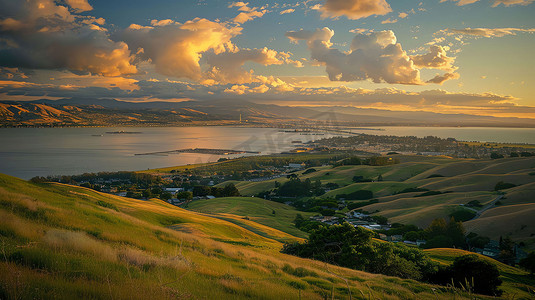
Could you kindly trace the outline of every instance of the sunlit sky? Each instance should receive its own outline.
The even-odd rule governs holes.
[[[535,118],[535,58],[535,7],[534,0],[345,0],[257,1],[237,2],[218,0],[60,0],[0,0],[0,100],[27,100],[72,97],[112,98],[130,101],[167,101],[232,99],[288,105],[338,105],[395,110],[420,110],[438,112]]]

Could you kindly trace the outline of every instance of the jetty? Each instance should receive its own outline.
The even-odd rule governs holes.
[[[106,132],[106,134],[142,134],[142,132],[138,132],[124,131],[114,131],[112,132]]]
[[[237,150],[221,149],[199,148],[190,148],[186,149],[182,149],[166,151],[154,152],[134,154],[137,155],[149,155],[166,156],[170,154],[191,153],[218,155],[246,154],[259,154],[262,152],[257,151]]]

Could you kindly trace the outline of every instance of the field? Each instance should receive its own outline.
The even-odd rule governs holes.
[[[284,204],[257,198],[249,197],[231,197],[227,198],[219,198],[193,201],[185,207],[190,210],[211,215],[220,218],[237,218],[242,220],[246,217],[255,222],[281,231],[297,237],[305,238],[307,235],[303,232],[297,229],[293,224],[294,219],[298,213],[306,217],[313,215],[313,213],[299,212],[292,207]]]
[[[51,298],[69,299],[80,298],[145,299],[149,298],[262,299],[320,299],[328,297],[339,299],[349,298],[349,292],[355,299],[406,299],[410,298],[463,299],[470,297],[466,293],[412,281],[355,271],[314,261],[281,254],[282,240],[299,238],[250,220],[217,218],[175,207],[156,199],[145,201],[113,196],[78,187],[58,184],[36,184],[0,174],[0,244],[2,253],[0,261],[0,299]],[[275,212],[290,218],[293,212],[274,205]],[[259,216],[266,213],[258,208],[253,214]]]
[[[314,167],[316,172],[301,174],[305,171],[296,172],[301,180],[309,179],[313,181],[320,180],[322,184],[335,183],[341,187],[329,191],[321,197],[333,198],[341,194],[346,194],[362,189],[372,191],[378,203],[362,207],[363,210],[388,217],[391,222],[397,222],[425,227],[435,218],[448,218],[455,211],[466,209],[464,205],[472,201],[478,201],[482,206],[470,209],[476,211],[497,198],[500,193],[505,193],[499,204],[482,213],[480,218],[464,223],[467,230],[495,239],[509,234],[515,241],[523,241],[531,249],[535,248],[535,219],[531,217],[535,208],[535,158],[509,158],[494,160],[463,159],[437,156],[413,156],[397,155],[400,164],[381,166],[358,165],[334,167],[330,166]],[[264,191],[274,189],[276,181],[283,183],[289,179],[281,178],[258,182],[248,181],[232,181],[244,196],[249,196]],[[420,188],[442,193],[423,197],[414,197],[423,192],[398,193],[408,188]],[[496,184],[501,181],[515,184],[515,187],[498,192],[494,191]],[[353,176],[362,176],[374,181],[357,183],[352,181]],[[381,174],[383,181],[376,181]]]

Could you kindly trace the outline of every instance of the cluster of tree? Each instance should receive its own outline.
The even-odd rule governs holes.
[[[294,223],[296,227],[302,231],[309,233],[319,228],[320,227],[327,226],[320,222],[311,220],[309,219],[305,219],[301,214],[297,214],[294,220]]]
[[[352,156],[347,158],[346,158],[339,161],[334,164],[333,163],[333,167],[337,167],[347,165],[361,165],[363,164],[363,160],[360,158],[356,156]]]
[[[535,156],[535,152],[531,152],[523,151],[519,153],[517,152],[511,152],[510,155],[512,157],[530,157]]]
[[[489,260],[475,254],[470,254],[457,257],[451,266],[441,268],[436,272],[428,275],[427,281],[433,283],[443,285],[452,285],[456,287],[462,287],[470,292],[498,297],[504,292],[498,289],[502,282],[499,278],[500,274],[496,265]]]
[[[359,190],[346,194],[340,194],[336,195],[337,200],[338,199],[353,200],[365,200],[372,199],[373,197],[373,192],[369,190]]]
[[[412,196],[415,197],[421,197],[437,195],[449,193],[453,192],[451,191],[447,191],[443,192],[439,191],[426,191],[426,192],[416,195]]]
[[[374,156],[366,158],[360,158],[356,156],[350,156],[352,157],[345,158],[333,164],[333,167],[337,167],[347,165],[362,165],[381,166],[390,165],[399,163],[399,159],[390,157],[380,156]]]
[[[297,199],[293,202],[293,206],[300,210],[305,211],[312,212],[316,212],[320,213],[325,216],[334,216],[338,207],[337,201],[331,198],[314,198],[310,199]]]
[[[316,172],[317,170],[313,168],[311,168],[306,170],[301,174],[304,175]]]
[[[355,175],[352,179],[352,181],[356,183],[365,182],[372,182],[373,180],[374,179],[368,178],[364,178],[364,176],[359,175]]]
[[[226,184],[223,188],[212,186],[213,187],[207,186],[197,186],[193,187],[192,196],[198,197],[202,197],[210,195],[216,197],[227,197],[240,196],[239,190],[236,188],[234,184],[230,183]]]
[[[424,192],[429,191],[429,190],[425,188],[412,187],[410,188],[406,188],[398,192],[394,193],[395,194],[409,193],[416,192]]]
[[[520,267],[521,267],[529,271],[532,276],[535,272],[535,252],[530,252],[527,257],[522,259],[519,263]]]
[[[337,265],[369,272],[442,284],[460,283],[464,286],[466,282],[475,282],[470,287],[474,292],[498,296],[500,292],[497,288],[502,282],[498,279],[499,273],[496,267],[487,261],[483,260],[476,256],[464,256],[457,258],[452,266],[446,268],[431,260],[424,252],[417,248],[409,247],[399,243],[395,244],[386,242],[375,241],[372,239],[374,232],[358,227],[356,228],[346,222],[340,225],[320,226],[312,231],[306,242],[302,243],[297,242],[285,244],[281,252],[306,258],[311,258]]]
[[[452,217],[448,223],[445,219],[440,218],[433,220],[429,226],[425,229],[421,229],[414,225],[406,225],[398,223],[392,224],[392,228],[389,230],[382,230],[377,232],[391,236],[392,235],[403,235],[403,239],[409,241],[426,240],[425,248],[461,248],[466,249],[467,247],[464,227],[461,221],[457,221]]]
[[[40,176],[34,177],[30,180],[35,183],[44,182],[57,182],[76,185],[83,181],[83,186],[99,190],[100,186],[99,182],[108,181],[116,181],[115,185],[131,185],[140,188],[148,188],[162,183],[162,177],[149,174],[123,171],[118,172],[109,172],[87,173],[79,175],[73,175],[38,177]]]
[[[510,157],[528,157],[535,156],[535,152],[531,152],[524,151],[520,152],[511,152],[509,153]],[[497,152],[492,152],[490,156],[491,159],[500,159],[505,157],[504,155]]]
[[[474,211],[466,209],[460,207],[456,209],[449,215],[451,219],[452,218],[453,218],[458,221],[465,222],[470,220],[474,218],[476,214]]]
[[[379,202],[379,200],[375,199],[370,199],[372,200],[356,202],[352,202],[347,205],[347,208],[350,210],[352,210],[369,205],[374,204]]]
[[[282,184],[276,183],[276,187],[274,191],[275,194],[280,197],[305,197],[315,195],[319,196],[325,193],[324,189],[321,187],[321,183],[318,179],[314,183],[308,178],[303,181],[300,180],[296,174],[291,174],[287,176],[290,180]]]
[[[147,199],[152,198],[158,198],[165,201],[166,200],[171,199],[173,195],[171,193],[164,191],[160,188],[160,187],[156,186],[154,187],[145,189],[140,191],[134,190],[127,191],[127,192],[126,196],[130,198],[143,199],[143,198]]]
[[[518,186],[512,183],[509,183],[501,181],[497,183],[496,184],[494,190],[497,191],[505,189],[508,189],[514,187]]]

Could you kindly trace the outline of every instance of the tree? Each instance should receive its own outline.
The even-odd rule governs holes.
[[[463,225],[462,222],[456,222],[454,218],[452,217],[449,222],[446,229],[446,235],[451,239],[454,246],[460,248],[458,247],[463,248],[466,246],[465,235],[465,230]]]
[[[225,185],[222,191],[222,196],[225,197],[240,196],[239,190],[236,187],[233,183],[228,183],[230,184]]]
[[[150,189],[145,189],[147,190],[142,191],[142,195],[143,197],[148,199],[149,198],[152,196]]]
[[[160,199],[165,201],[170,199],[172,198],[172,194],[168,192],[164,192],[160,194]]]
[[[206,196],[210,194],[211,192],[211,191],[210,187],[206,186],[196,186],[194,187],[193,188],[193,196]]]
[[[151,194],[160,194],[162,193],[162,189],[158,187],[153,187],[151,190]]]
[[[387,217],[385,217],[380,215],[376,215],[371,217],[375,222],[381,225],[385,225],[389,222],[388,221]]]
[[[193,197],[193,193],[190,191],[182,191],[178,193],[177,194],[177,198],[181,200],[191,200]]]
[[[441,235],[446,235],[447,225],[445,220],[441,218],[436,218],[438,219],[434,219],[425,231],[428,236],[428,238],[430,238]]]
[[[523,268],[527,270],[533,275],[535,272],[535,252],[530,252],[527,257],[521,260],[520,259],[519,265]]]
[[[490,156],[491,159],[500,159],[505,157],[503,155],[496,152],[492,152]]]
[[[302,257],[316,259],[330,263],[356,269],[363,269],[370,264],[373,252],[373,248],[371,242],[372,232],[368,230],[358,227],[356,228],[346,222],[340,225],[333,225],[328,227],[322,226],[311,232],[310,236],[306,243],[289,244],[285,245],[282,251],[283,253],[292,254]]]
[[[457,257],[451,267],[453,278],[452,278],[456,287],[461,285],[467,287],[468,282],[471,290],[476,293],[494,296],[500,296],[503,292],[497,288],[503,282],[499,278],[500,274],[496,265],[485,259],[480,258],[478,255],[473,254]]]
[[[495,186],[494,190],[497,191],[505,189],[508,189],[516,186],[516,185],[512,183],[506,183],[508,182],[499,181]]]
[[[421,233],[417,231],[409,231],[403,235],[404,240],[413,241],[417,241],[415,240],[421,239]]]
[[[380,174],[377,179],[377,181],[382,182],[380,181],[384,181],[383,180],[382,174]]]
[[[514,243],[511,238],[507,235],[504,239],[500,236],[499,246],[500,250],[500,254],[499,257],[500,261],[501,261],[508,264],[513,264],[515,259],[514,248]]]
[[[298,213],[297,215],[296,213],[296,216],[294,220],[294,224],[298,229],[305,220],[303,216],[302,215]]]

